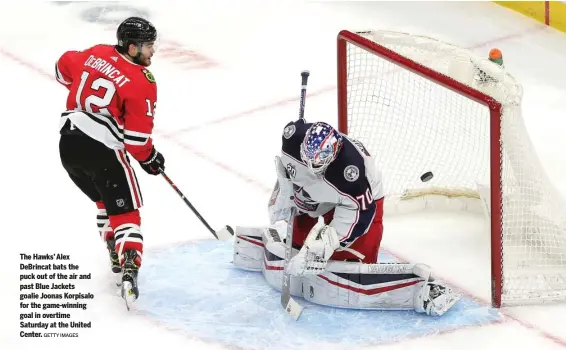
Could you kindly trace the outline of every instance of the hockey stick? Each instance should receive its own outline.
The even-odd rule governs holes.
[[[161,174],[164,178],[179,195],[187,205],[200,220],[204,225],[212,234],[216,239],[224,241],[225,240],[231,240],[234,234],[234,230],[230,226],[226,225],[221,229],[217,231],[213,230],[211,227],[190,202],[178,188],[173,182],[165,173],[163,170],[159,170]]]
[[[296,321],[300,316],[304,307],[302,306],[291,297],[290,290],[290,275],[287,271],[288,264],[291,259],[292,249],[293,223],[296,211],[296,209],[294,206],[291,208],[291,212],[289,220],[287,224],[287,233],[285,243],[286,243],[285,252],[285,268],[283,272],[283,280],[281,292],[281,305],[290,316]]]
[[[293,223],[296,211],[296,209],[293,205],[290,212],[290,216],[287,227],[285,255],[285,268],[283,272],[283,279],[281,293],[281,304],[288,314],[292,316],[296,322],[299,317],[304,307],[302,306],[291,297],[290,290],[290,275],[287,271],[287,268],[291,259],[292,251]],[[304,113],[307,81],[310,74],[309,71],[303,71],[301,74],[302,81],[301,86],[301,95],[300,102],[299,119],[304,119]]]
[[[301,72],[301,76],[302,80],[301,85],[301,93],[300,102],[299,119],[304,119],[304,114],[306,95],[306,90],[308,78],[310,74],[311,73],[307,70]]]

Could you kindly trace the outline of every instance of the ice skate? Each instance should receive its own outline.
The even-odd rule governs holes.
[[[423,287],[422,291],[415,294],[415,310],[418,312],[423,312],[428,315],[437,316],[441,316],[445,313],[462,298],[462,294],[454,292],[451,288],[438,283],[426,283]]]
[[[120,266],[119,259],[118,255],[115,250],[115,242],[114,238],[113,238],[106,241],[108,253],[109,253],[110,262],[111,268],[116,286],[120,286],[122,282],[122,273],[121,275],[122,270]]]
[[[127,250],[124,254],[124,263],[122,267],[123,274],[122,275],[122,282],[121,297],[125,300],[127,309],[129,310],[132,303],[139,297],[139,292],[137,282],[138,273],[139,269],[139,256],[135,250]]]

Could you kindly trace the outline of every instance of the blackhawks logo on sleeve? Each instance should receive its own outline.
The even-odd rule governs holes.
[[[147,80],[151,83],[155,83],[155,79],[153,75],[149,70],[143,69],[142,71],[144,74]]]

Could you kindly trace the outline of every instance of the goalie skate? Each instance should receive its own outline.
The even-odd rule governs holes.
[[[462,298],[462,294],[456,293],[452,289],[440,284],[428,282],[423,288],[421,292],[415,294],[415,310],[418,312],[424,312],[428,315],[435,316],[441,316],[445,313]]]

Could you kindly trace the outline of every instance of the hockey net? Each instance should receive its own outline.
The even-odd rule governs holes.
[[[458,209],[485,212],[490,219],[491,244],[492,302],[495,307],[566,300],[566,204],[546,176],[531,143],[521,115],[522,87],[504,68],[467,50],[427,37],[394,32],[372,31],[354,33],[343,30],[338,36],[338,88],[339,130],[362,142],[376,159],[377,165],[382,172],[386,197],[386,214],[426,209]],[[430,181],[422,183],[420,176],[429,171],[434,175]]]

